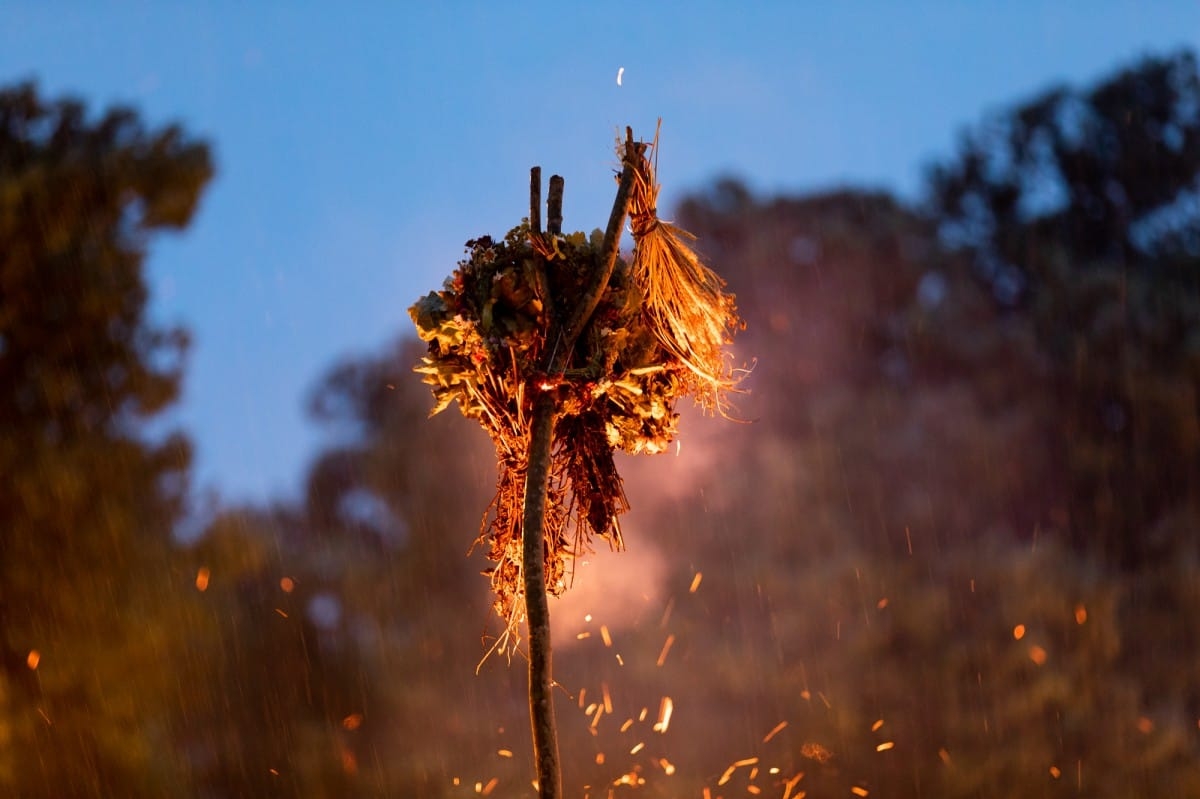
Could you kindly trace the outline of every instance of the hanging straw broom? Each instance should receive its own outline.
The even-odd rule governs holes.
[[[724,347],[732,342],[732,334],[745,326],[737,315],[734,295],[724,293],[725,281],[703,263],[687,243],[696,239],[691,234],[657,217],[657,198],[660,187],[655,178],[659,135],[656,129],[653,164],[643,151],[637,163],[630,205],[631,228],[636,244],[632,269],[633,278],[645,296],[644,313],[660,344],[686,368],[692,393],[706,410],[719,412],[725,417],[728,406],[727,393],[735,390],[740,377],[730,365]]]

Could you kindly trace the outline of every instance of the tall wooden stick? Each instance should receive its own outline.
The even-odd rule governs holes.
[[[561,799],[563,795],[561,769],[553,704],[553,685],[549,611],[546,593],[544,565],[545,552],[544,527],[554,424],[559,410],[554,391],[539,390],[533,403],[522,522],[524,587],[529,645],[529,700],[539,795],[543,799]],[[550,331],[552,341],[563,335],[563,345],[555,349],[546,367],[547,374],[561,373],[565,368],[579,335],[594,311],[614,269],[634,178],[634,158],[641,144],[634,144],[631,131],[627,131],[628,138],[620,182],[606,231],[599,263],[582,298],[563,329]],[[551,181],[548,221],[549,234],[561,233],[562,178],[554,176]],[[532,205],[539,203],[540,173],[531,173],[531,229],[533,222]]]

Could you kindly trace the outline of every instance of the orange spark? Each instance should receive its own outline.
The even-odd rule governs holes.
[[[1087,611],[1084,605],[1081,603],[1076,605],[1074,612],[1074,617],[1077,624],[1081,625],[1085,623],[1087,619]]]
[[[198,570],[195,582],[196,588],[201,592],[206,591],[209,583],[210,575],[210,571],[207,567],[202,567]]]
[[[601,625],[600,629],[602,641],[606,647],[612,647],[612,642],[611,637],[608,629],[606,625]]]
[[[881,752],[886,751],[892,749],[895,745],[893,741],[881,742],[883,743],[878,744],[876,748],[877,752]]]
[[[284,576],[286,577],[281,578],[279,584],[281,589],[286,593],[291,593],[295,587],[295,582],[292,578]]]
[[[1029,658],[1038,666],[1044,665],[1047,659],[1047,653],[1045,649],[1036,645],[1032,645],[1029,650]]]
[[[698,571],[695,575],[693,579],[689,588],[689,593],[696,593],[701,583],[702,579],[702,573]]]
[[[674,642],[675,638],[674,634],[668,634],[655,665],[662,667],[669,652]]]
[[[871,727],[872,732],[878,731],[882,727],[884,723],[883,719],[879,719],[875,721]]]
[[[342,725],[344,729],[353,731],[360,728],[364,719],[363,714],[355,713],[346,716],[342,721]]]
[[[1024,637],[1026,630],[1025,625],[1021,624],[1017,624],[1013,629],[1012,633],[1015,640],[1020,640]]]
[[[40,661],[40,652],[34,648],[28,654],[26,660],[27,667],[32,670],[36,670]]]
[[[658,719],[657,723],[653,725],[653,730],[662,733],[667,731],[673,711],[673,700],[668,696],[664,696],[661,701]]]
[[[496,752],[500,757],[509,758],[513,758],[513,751],[506,749],[500,749]]]
[[[775,727],[770,730],[762,740],[763,743],[767,743],[780,732],[788,726],[788,722],[786,720],[778,723]]]
[[[851,792],[857,796],[861,797],[865,797],[869,795],[869,791],[866,789],[859,786],[851,786]]]

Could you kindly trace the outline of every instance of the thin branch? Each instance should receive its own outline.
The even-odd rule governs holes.
[[[579,303],[563,328],[564,344],[558,351],[563,359],[574,349],[574,345],[598,304],[612,274],[619,249],[619,244],[628,211],[635,174],[636,160],[645,149],[647,144],[633,141],[631,129],[627,128],[627,139],[623,161],[623,167],[603,243],[600,260]],[[562,365],[554,364],[547,371],[551,373],[561,372],[563,368],[553,368]]]
[[[544,525],[553,429],[557,410],[555,394],[543,390],[536,398],[532,412],[529,455],[526,477],[523,520],[523,569],[527,625],[529,637],[529,701],[540,799],[562,799],[562,778],[552,692],[553,685],[549,611],[545,587],[544,560]]]
[[[529,224],[532,234],[541,234],[541,166],[533,166],[530,171],[530,205]]]
[[[547,230],[552,236],[561,234],[563,218],[562,211],[564,187],[564,179],[557,174],[550,177],[549,186],[547,225]]]

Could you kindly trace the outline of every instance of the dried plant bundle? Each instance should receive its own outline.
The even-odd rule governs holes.
[[[557,596],[570,584],[571,564],[599,535],[617,550],[624,546],[618,517],[629,509],[613,456],[616,449],[631,453],[664,452],[677,432],[676,400],[693,393],[709,408],[723,409],[723,394],[735,385],[723,348],[738,325],[732,296],[722,292],[724,284],[682,243],[687,234],[657,220],[653,211],[657,188],[645,145],[631,140],[623,151],[637,173],[630,204],[637,247],[632,266],[618,259],[594,309],[574,336],[562,333],[568,316],[591,289],[604,238],[600,231],[564,235],[537,232],[523,223],[498,242],[487,236],[467,242],[467,255],[439,292],[431,292],[408,310],[429,351],[416,368],[434,391],[434,415],[456,402],[464,415],[481,423],[495,445],[499,470],[497,489],[478,537],[494,565],[486,571],[496,596],[495,610],[506,625],[498,647],[515,642],[524,611],[522,568],[522,523],[533,403],[537,395],[552,392],[556,406],[543,537],[545,590]]]

